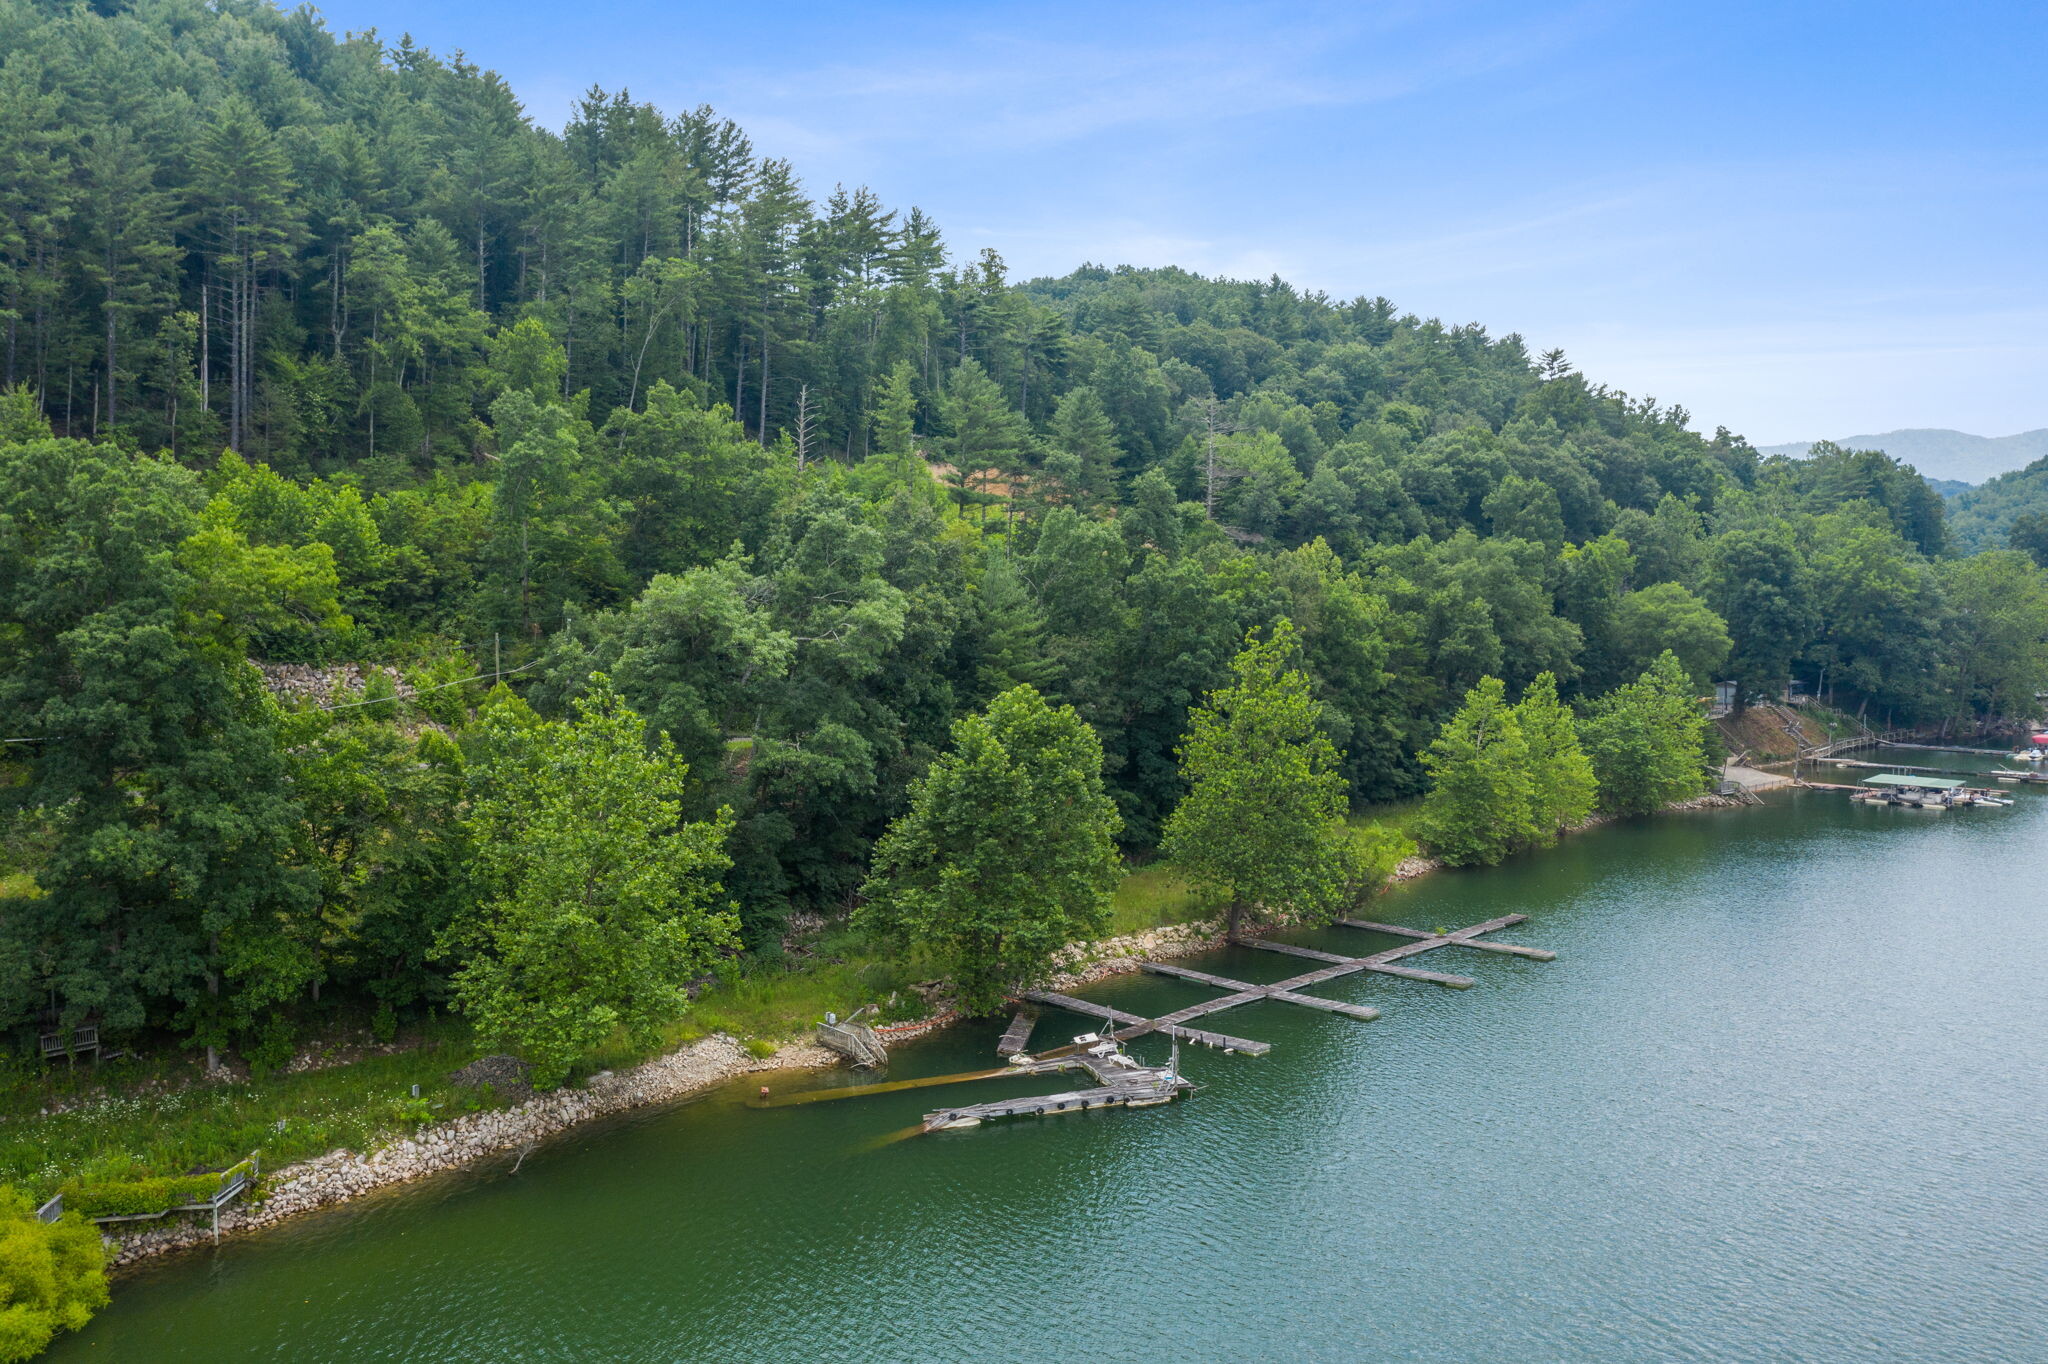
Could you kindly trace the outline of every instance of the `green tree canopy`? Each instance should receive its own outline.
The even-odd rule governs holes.
[[[0,1364],[14,1364],[40,1355],[58,1331],[80,1330],[109,1298],[104,1271],[105,1255],[98,1230],[74,1213],[45,1225],[35,1217],[29,1199],[12,1187],[0,1186]]]
[[[1453,865],[1490,865],[1536,840],[1539,830],[1533,796],[1529,747],[1499,678],[1484,677],[1467,692],[1462,703],[1421,757],[1432,782],[1417,829],[1423,844],[1436,856]],[[1547,722],[1549,714],[1539,699],[1538,718]]]
[[[1344,822],[1349,800],[1340,769],[1343,758],[1321,728],[1308,677],[1295,664],[1300,642],[1292,623],[1283,616],[1263,641],[1252,635],[1230,665],[1235,683],[1212,693],[1191,715],[1191,728],[1180,746],[1180,768],[1189,792],[1165,823],[1163,852],[1196,881],[1229,898],[1232,936],[1245,916],[1328,918],[1355,887],[1357,849]]]
[[[1715,681],[1733,646],[1726,624],[1712,608],[1687,588],[1675,582],[1659,582],[1622,597],[1615,607],[1612,635],[1618,665],[1624,677],[1638,676],[1666,649],[1677,655],[1689,676],[1702,685]]]
[[[1593,702],[1582,726],[1583,742],[1597,774],[1601,807],[1616,814],[1644,814],[1702,792],[1706,774],[1705,740],[1706,718],[1683,664],[1667,650],[1638,679]]]
[[[1597,785],[1593,769],[1582,749],[1574,716],[1559,700],[1555,676],[1545,672],[1537,676],[1514,709],[1513,716],[1525,744],[1528,764],[1531,820],[1537,839],[1545,840],[1585,819],[1595,809]]]
[[[735,941],[735,917],[718,901],[731,815],[691,824],[680,821],[680,793],[688,772],[664,736],[648,751],[641,720],[599,673],[567,721],[540,720],[507,695],[494,699],[483,715],[467,832],[472,844],[478,903],[455,924],[452,942],[471,953],[454,978],[456,1001],[483,1035],[516,1047],[533,1065],[537,1084],[559,1084],[576,1059],[621,1029],[643,1042],[686,1007],[685,983]]]
[[[976,1013],[995,1007],[1011,991],[1042,979],[1061,946],[1101,934],[1121,869],[1114,842],[1122,823],[1101,782],[1101,743],[1070,706],[1053,707],[1030,685],[1019,685],[997,696],[982,714],[965,716],[953,726],[953,744],[911,788],[911,808],[889,826],[877,849],[856,921],[936,954],[958,985],[962,1006]]]
[[[246,542],[224,531],[200,533],[198,479],[175,465],[81,442],[44,440],[0,448],[0,728],[23,743],[27,779],[9,797],[44,822],[50,849],[36,873],[43,894],[8,900],[0,917],[0,996],[11,1014],[53,1001],[67,1021],[94,1015],[113,1030],[138,1027],[154,1002],[175,1004],[191,1030],[216,1047],[256,1011],[291,995],[316,975],[296,928],[314,904],[314,880],[298,862],[300,813],[281,760],[278,714],[244,655],[252,622],[270,618],[291,591],[250,566]],[[324,600],[332,607],[331,565]]]

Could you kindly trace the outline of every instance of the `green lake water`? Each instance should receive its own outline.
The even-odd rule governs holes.
[[[1549,964],[1447,948],[1410,964],[1478,977],[1465,992],[1385,977],[1350,977],[1318,991],[1383,1009],[1369,1024],[1269,1001],[1214,1016],[1203,1025],[1273,1043],[1263,1059],[1191,1050],[1183,1068],[1205,1088],[1169,1108],[1062,1115],[892,1141],[931,1107],[1064,1084],[1005,1080],[766,1111],[744,1106],[758,1081],[564,1135],[510,1173],[510,1157],[169,1261],[123,1279],[102,1318],[52,1350],[53,1361],[840,1361],[899,1360],[1956,1361],[2037,1364],[2048,1356],[2048,792],[2026,791],[2013,809],[1929,814],[1853,807],[1839,794],[1775,795],[1764,809],[1672,816],[1600,831],[1492,871],[1434,876],[1376,902],[1374,917],[1428,928],[1528,913],[1500,938],[1557,951]],[[898,1050],[893,1078],[986,1067],[1001,1024],[961,1027]],[[1210,993],[1186,982],[1123,977],[1087,992],[1127,1008],[1162,1012]],[[1236,948],[1187,963],[1257,982],[1281,979],[1311,964]],[[1393,944],[1374,935],[1333,928],[1289,938],[1354,953]],[[1038,1040],[1087,1024],[1049,1013]],[[780,1089],[847,1081],[776,1075]]]

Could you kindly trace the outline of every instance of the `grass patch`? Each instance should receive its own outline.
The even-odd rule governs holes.
[[[267,1169],[343,1147],[363,1151],[408,1134],[425,1121],[499,1105],[491,1095],[450,1085],[445,1078],[479,1052],[463,1031],[451,1027],[412,1051],[363,1059],[324,1070],[245,1081],[190,1083],[191,1067],[163,1062],[124,1060],[106,1063],[93,1080],[57,1080],[22,1061],[0,1065],[0,1183],[13,1184],[40,1200],[67,1179],[175,1175],[199,1168],[223,1169],[259,1149]],[[55,1102],[67,1105],[62,1113],[41,1111]],[[421,1085],[421,1100],[410,1099],[411,1085]]]
[[[461,1018],[446,1017],[419,1031],[415,1048],[302,1073],[214,1083],[200,1082],[196,1058],[186,1052],[111,1061],[96,1069],[41,1066],[25,1060],[0,1060],[0,1183],[14,1184],[40,1201],[65,1181],[180,1176],[199,1168],[223,1169],[258,1149],[269,1170],[341,1147],[366,1152],[426,1125],[503,1102],[491,1093],[452,1087],[445,1078],[484,1051]],[[872,1004],[883,1023],[922,1017],[927,1006],[912,984],[935,974],[929,963],[891,954],[844,928],[825,934],[803,959],[758,958],[736,963],[649,1045],[635,1045],[622,1034],[578,1065],[573,1078],[629,1067],[718,1031],[733,1035],[756,1056],[771,1056],[781,1041],[804,1037],[828,1010],[843,1015]],[[1119,935],[1216,916],[1222,907],[1166,862],[1130,869],[1114,896],[1109,933]],[[20,873],[5,879],[10,894],[33,890],[32,880]]]
[[[1377,825],[1402,835],[1417,842],[1416,827],[1423,813],[1423,797],[1416,796],[1409,799],[1366,806],[1351,815],[1348,822],[1356,829]]]
[[[703,994],[690,1013],[695,1026],[704,1031],[725,1031],[741,1039],[788,1039],[807,1034],[828,1010],[843,1015],[868,1004],[876,1007],[884,1022],[923,1015],[923,1001],[910,986],[919,976],[913,962],[884,955],[870,948],[856,950],[842,943],[820,945],[820,958],[792,965],[770,961],[756,962]]]
[[[1162,926],[1214,917],[1222,912],[1221,900],[1205,893],[1168,862],[1156,861],[1128,872],[1114,894],[1109,936],[1122,936]]]

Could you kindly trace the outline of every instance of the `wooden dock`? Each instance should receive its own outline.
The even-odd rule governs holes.
[[[1233,998],[1240,995],[1247,996],[1243,1003],[1260,998],[1276,999],[1351,1017],[1364,1021],[1370,1021],[1379,1017],[1379,1011],[1374,1008],[1300,994],[1280,986],[1259,986],[1163,963],[1143,962],[1140,968],[1149,973],[1183,979],[1228,991]]]
[[[1152,1019],[1068,995],[1042,991],[1025,992],[1023,1001],[1057,1007],[1119,1025],[1113,1036],[1122,1041],[1155,1032],[1200,1044],[1253,1055],[1269,1053],[1270,1044],[1187,1027],[1195,1019],[1261,1000],[1274,1000],[1366,1021],[1380,1017],[1376,1008],[1320,998],[1304,992],[1310,987],[1359,972],[1373,972],[1462,990],[1477,983],[1473,978],[1397,964],[1408,958],[1445,947],[1463,947],[1539,960],[1554,960],[1555,954],[1546,950],[1480,940],[1479,936],[1525,921],[1527,915],[1510,914],[1443,934],[1356,919],[1339,920],[1341,926],[1411,938],[1400,946],[1363,957],[1350,957],[1317,949],[1255,939],[1238,939],[1236,946],[1294,956],[1323,964],[1308,972],[1270,985],[1260,985],[1168,963],[1140,962],[1143,971],[1225,991],[1222,995]]]
[[[1084,1052],[1055,1059],[1042,1059],[1014,1067],[1012,1074],[1037,1074],[1070,1070],[1086,1070],[1097,1083],[1096,1087],[1047,1095],[1025,1096],[939,1109],[924,1115],[923,1130],[928,1133],[948,1128],[971,1127],[992,1119],[1051,1114],[1108,1107],[1144,1107],[1167,1103],[1192,1086],[1171,1067],[1144,1067],[1125,1056],[1098,1057]]]
[[[1181,1013],[1152,1019],[1085,1000],[1053,992],[1031,991],[1021,997],[1028,1002],[1056,1007],[1123,1025],[1114,1035],[1121,1041],[1154,1032],[1200,1045],[1253,1055],[1264,1055],[1272,1049],[1268,1043],[1181,1026]],[[1198,1007],[1195,1016],[1216,1010]],[[1233,997],[1232,1004],[1250,1001]]]
[[[997,1046],[996,1051],[999,1057],[1005,1058],[1024,1053],[1038,1017],[1037,1010],[1027,1007],[1018,1009]]]
[[[1952,769],[1933,767],[1875,763],[1852,760],[1830,758],[1813,760],[1819,763],[1845,768],[1895,773],[1971,777],[1980,777],[1984,775],[1983,771],[1976,769]]]

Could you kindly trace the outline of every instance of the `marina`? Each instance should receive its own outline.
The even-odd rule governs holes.
[[[1933,811],[1981,806],[2004,807],[2012,803],[2009,797],[1987,789],[1967,787],[1962,780],[1895,772],[1888,772],[1862,779],[1865,785],[1851,796],[1853,801],[1869,804],[1885,804]]]

